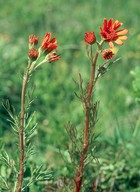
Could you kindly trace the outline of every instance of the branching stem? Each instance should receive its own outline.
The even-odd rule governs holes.
[[[81,191],[81,187],[83,178],[83,174],[85,165],[85,161],[88,148],[89,144],[89,132],[90,116],[90,104],[93,90],[95,75],[95,70],[97,59],[99,54],[98,50],[97,50],[93,59],[92,58],[92,45],[90,49],[91,61],[91,73],[89,82],[87,90],[87,97],[85,103],[84,102],[85,108],[85,122],[84,133],[83,146],[81,156],[79,162],[79,166],[77,172],[77,173],[74,179],[76,186],[75,192],[79,192]]]

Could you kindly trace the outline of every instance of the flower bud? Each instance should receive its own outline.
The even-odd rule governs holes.
[[[96,37],[93,31],[88,31],[90,32],[86,32],[84,37],[84,41],[89,44],[94,44],[96,41]]]
[[[61,56],[56,54],[56,52],[53,52],[49,54],[48,57],[48,62],[51,62],[49,63],[57,61],[61,58]]]
[[[112,59],[113,55],[114,57],[114,52],[113,54],[112,50],[104,50],[103,49],[102,54],[103,59],[108,60]]]
[[[28,56],[34,60],[36,60],[37,56],[38,58],[39,52],[34,48],[33,48],[29,50]]]
[[[34,35],[30,35],[29,38],[29,42],[31,45],[35,44],[33,45],[38,44],[38,42],[39,38]]]

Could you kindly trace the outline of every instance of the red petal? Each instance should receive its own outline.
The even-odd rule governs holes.
[[[113,23],[113,19],[111,17],[110,20],[108,22],[108,28],[112,28],[111,27]]]
[[[108,28],[107,27],[107,20],[108,19],[104,18],[104,29]]]
[[[52,44],[56,43],[57,43],[57,42],[56,38],[52,38],[54,39],[51,39],[50,43],[54,43]]]

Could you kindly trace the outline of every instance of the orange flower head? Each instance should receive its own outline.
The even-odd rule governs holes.
[[[61,56],[56,54],[56,52],[53,52],[49,54],[48,58],[48,62],[51,62],[49,63],[57,61],[61,58]]]
[[[38,44],[39,38],[34,35],[30,35],[29,38],[29,42],[31,45],[34,44]]]
[[[38,58],[39,52],[34,48],[33,48],[29,50],[28,55],[31,59],[36,60],[37,56]]]
[[[122,40],[127,40],[128,37],[125,35],[129,32],[128,31],[127,29],[123,29],[119,30],[117,29],[123,25],[123,23],[122,23],[117,20],[114,21],[111,17],[108,21],[107,21],[106,17],[104,20],[103,27],[100,27],[100,34],[102,37],[102,39],[108,42],[110,47],[112,47],[110,48],[114,47],[113,41],[114,42],[119,45],[122,45],[123,44]]]
[[[54,50],[58,47],[56,38],[52,38],[51,40],[51,33],[46,33],[42,41],[41,47],[45,52],[49,53],[53,50]]]
[[[109,60],[113,58],[114,54],[112,50],[103,50],[102,52],[102,56],[105,60]]]
[[[93,31],[88,31],[90,32],[86,32],[84,37],[84,41],[89,44],[94,44],[96,41],[96,37]]]

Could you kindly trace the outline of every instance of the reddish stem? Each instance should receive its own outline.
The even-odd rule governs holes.
[[[18,130],[19,136],[19,143],[20,151],[20,155],[19,160],[20,158],[19,165],[19,173],[17,182],[16,186],[16,190],[17,192],[21,192],[22,183],[23,183],[24,167],[24,128],[25,124],[24,126],[25,112],[25,102],[26,90],[29,77],[29,75],[30,74],[26,73],[23,78],[23,82],[21,96],[21,106],[20,121],[20,129]]]
[[[83,179],[83,175],[85,164],[85,160],[89,144],[89,131],[90,115],[90,103],[93,89],[95,76],[95,71],[96,63],[98,56],[98,51],[97,51],[92,62],[91,63],[91,72],[90,79],[87,91],[87,98],[85,102],[85,115],[86,113],[85,121],[84,134],[83,147],[81,156],[79,161],[79,165],[77,173],[74,179],[76,186],[75,192],[80,192]],[[91,56],[92,54],[92,46],[91,48]]]

